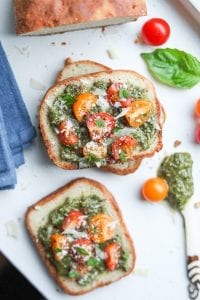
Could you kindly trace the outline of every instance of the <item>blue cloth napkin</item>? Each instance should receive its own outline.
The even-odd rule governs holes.
[[[2,189],[9,188],[13,188],[17,181],[16,178],[16,174],[14,160],[9,146],[7,134],[6,129],[4,123],[3,116],[1,110],[0,111],[0,188]]]
[[[2,163],[2,167],[1,176],[3,179],[3,160],[7,166],[9,165],[10,171],[10,184],[7,185],[13,187],[12,173],[13,175],[15,171],[15,167],[18,167],[24,163],[24,159],[23,150],[28,147],[29,147],[32,141],[36,136],[36,132],[34,127],[32,126],[30,118],[23,100],[15,78],[4,51],[0,41],[0,108],[2,117],[0,130],[3,125],[4,129],[7,134],[7,139],[5,134],[1,136],[0,144],[0,163]],[[9,153],[5,154],[9,149],[12,159],[13,164],[9,164],[8,163],[8,154]],[[1,177],[0,179],[0,189],[1,187]],[[14,170],[10,170],[12,169],[14,163]],[[6,142],[9,144],[5,147]]]

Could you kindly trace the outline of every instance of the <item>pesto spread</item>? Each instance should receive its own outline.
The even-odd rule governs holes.
[[[96,81],[91,84],[87,80],[79,83],[67,85],[61,94],[57,96],[53,103],[49,108],[48,116],[51,128],[57,137],[60,144],[60,159],[75,163],[81,168],[95,166],[99,167],[110,163],[125,162],[133,159],[135,153],[149,149],[154,142],[160,129],[157,124],[158,123],[156,113],[152,101],[148,99],[148,91],[138,86],[134,86],[130,82],[122,83],[113,83],[109,81]]]
[[[88,195],[87,197],[73,198],[66,198],[65,202],[59,207],[50,212],[47,223],[39,229],[38,237],[45,249],[46,254],[50,262],[61,276],[65,277],[74,281],[79,285],[85,286],[94,280],[101,274],[107,272],[111,272],[115,270],[122,270],[127,271],[128,267],[127,264],[129,255],[123,245],[119,232],[117,221],[112,218],[107,211],[105,205],[105,200],[100,198],[95,195]]]
[[[184,207],[193,194],[194,188],[193,183],[192,168],[193,162],[190,153],[179,152],[181,153],[175,153],[165,158],[162,163],[158,171],[158,176],[164,178],[168,182],[169,188],[169,192],[167,198],[166,198],[173,207],[181,212],[184,208]]]

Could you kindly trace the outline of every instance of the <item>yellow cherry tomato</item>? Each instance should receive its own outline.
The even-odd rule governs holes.
[[[169,187],[167,182],[165,179],[158,177],[148,179],[143,185],[142,188],[142,194],[145,200],[151,201],[152,202],[156,202],[164,200],[167,196],[168,195]]]
[[[84,119],[83,118],[86,114],[88,112],[96,105],[97,100],[97,96],[91,93],[87,92],[79,94],[76,98],[76,100],[73,105],[73,112],[77,120],[80,122]]]
[[[136,127],[140,126],[149,119],[150,115],[152,111],[152,103],[148,100],[136,100],[131,102],[130,107],[125,117],[130,127]]]

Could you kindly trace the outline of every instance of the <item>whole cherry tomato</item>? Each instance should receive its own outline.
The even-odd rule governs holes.
[[[163,19],[159,18],[153,18],[144,23],[144,24],[141,31],[141,37],[144,43],[155,46],[158,46],[163,44],[168,40],[170,33],[170,27],[168,23]]]
[[[162,178],[158,177],[154,177],[147,180],[143,185],[142,190],[142,194],[145,200],[151,201],[152,202],[156,202],[164,200],[167,197],[169,188],[168,183]]]
[[[196,103],[195,106],[195,110],[194,111],[195,117],[200,118],[200,98],[199,98]]]

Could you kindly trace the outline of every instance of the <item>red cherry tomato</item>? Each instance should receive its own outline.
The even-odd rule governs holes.
[[[118,265],[120,254],[120,245],[118,243],[114,243],[114,242],[112,243],[107,245],[104,249],[105,254],[106,258],[105,259],[106,267],[111,271],[115,270]]]
[[[82,223],[83,225],[84,219],[84,215],[78,210],[73,210],[72,212],[71,210],[67,216],[66,215],[63,221],[62,228],[64,230],[73,229],[81,227]]]
[[[194,111],[195,117],[200,118],[200,98],[199,98],[196,103],[195,106],[195,110]]]
[[[107,97],[110,104],[114,106],[123,108],[127,107],[131,104],[131,100],[132,99],[128,98],[128,93],[125,88],[124,90],[122,83],[114,83],[110,85],[107,91]]]
[[[74,145],[78,143],[78,138],[73,128],[70,120],[64,120],[59,124],[58,131],[59,129],[58,137],[60,142],[64,145]]]
[[[197,124],[195,130],[195,142],[199,144],[200,144],[200,124]]]
[[[144,23],[144,24],[141,31],[141,37],[144,42],[144,43],[155,46],[161,45],[165,43],[168,39],[170,34],[170,27],[168,23],[163,19],[159,18],[153,18]]]
[[[133,150],[136,146],[137,145],[137,141],[133,138],[129,136],[123,136],[117,139],[113,142],[111,152],[112,150],[112,154],[115,160],[119,160],[122,162],[132,159],[133,155]]]
[[[90,134],[90,136],[93,141],[99,141],[104,138],[108,137],[115,126],[115,121],[112,115],[109,114],[105,112],[101,112],[99,113],[95,113],[91,115],[88,116],[86,120],[86,124]]]
[[[158,177],[154,177],[147,180],[144,184],[142,188],[142,194],[145,200],[151,201],[152,202],[156,202],[164,200],[167,197],[169,188],[168,183],[162,178]]]

